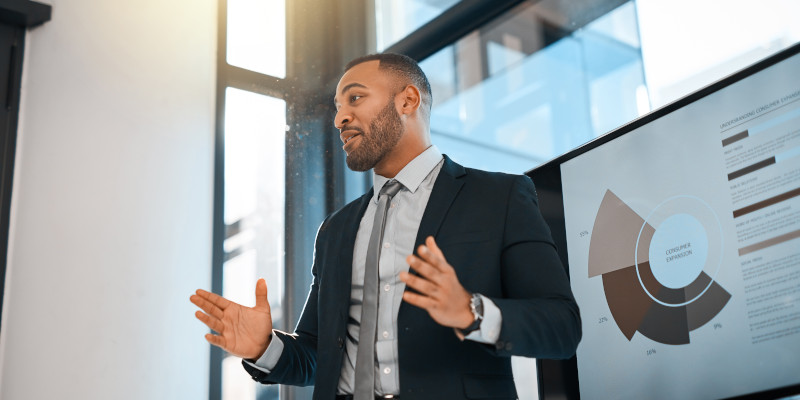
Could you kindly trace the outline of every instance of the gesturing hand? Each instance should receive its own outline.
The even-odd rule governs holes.
[[[195,316],[211,329],[219,334],[206,334],[205,337],[208,342],[234,355],[242,358],[257,359],[265,352],[271,338],[272,324],[269,302],[268,302],[266,281],[260,278],[256,285],[256,306],[251,308],[230,301],[216,294],[200,289],[194,295],[190,296],[190,301],[205,312],[196,311]]]
[[[446,327],[465,328],[473,322],[474,317],[470,309],[470,295],[459,282],[454,269],[447,261],[433,238],[429,236],[424,245],[420,245],[417,252],[419,256],[409,255],[406,260],[412,269],[418,272],[420,276],[416,276],[404,271],[398,276],[409,287],[417,291],[418,293],[406,291],[403,295],[403,299],[408,303],[426,310],[437,323]]]

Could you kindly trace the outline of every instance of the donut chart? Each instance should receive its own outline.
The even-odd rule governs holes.
[[[656,342],[675,345],[691,343],[689,333],[707,323],[724,308],[731,296],[714,278],[721,267],[723,243],[721,226],[715,212],[701,199],[687,195],[675,196],[665,200],[643,218],[610,190],[607,190],[598,210],[592,231],[589,250],[588,271],[589,278],[601,276],[606,300],[614,320],[625,337],[630,341],[637,332]]]

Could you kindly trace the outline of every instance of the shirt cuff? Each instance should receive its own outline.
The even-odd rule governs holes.
[[[245,359],[243,360],[253,367],[266,373],[270,373],[275,368],[284,348],[284,344],[278,336],[271,334],[272,338],[268,347],[262,356],[258,359],[254,361],[250,359]]]
[[[500,310],[495,303],[485,296],[479,294],[482,300],[484,311],[484,316],[479,329],[476,330],[465,336],[461,332],[459,329],[454,329],[458,337],[462,340],[466,339],[487,344],[495,344],[499,338],[502,322],[502,315]]]

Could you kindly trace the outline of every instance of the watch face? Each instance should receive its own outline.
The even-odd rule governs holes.
[[[482,298],[477,294],[473,294],[472,298],[471,299],[471,308],[474,315],[476,319],[482,318],[483,316],[483,309]]]

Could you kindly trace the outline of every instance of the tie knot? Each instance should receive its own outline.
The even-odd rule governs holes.
[[[401,183],[393,179],[385,184],[381,190],[379,196],[387,195],[390,200],[400,191],[403,186]]]

